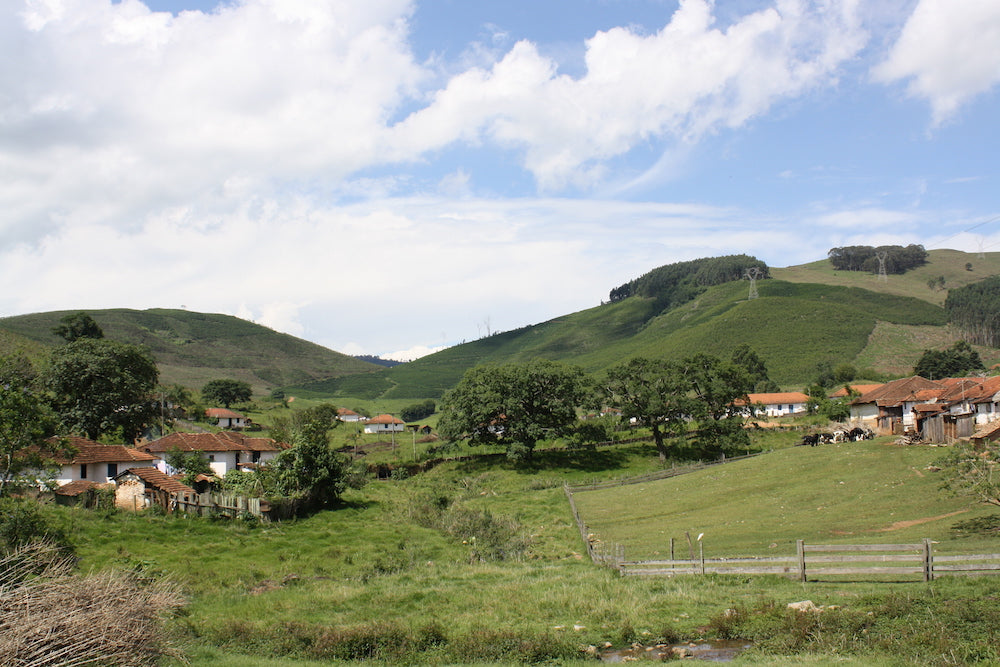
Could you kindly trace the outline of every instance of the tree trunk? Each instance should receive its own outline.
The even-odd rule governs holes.
[[[659,425],[654,423],[652,426],[652,432],[656,448],[661,462],[665,462],[667,459],[667,450],[664,441],[664,437],[659,427]]]

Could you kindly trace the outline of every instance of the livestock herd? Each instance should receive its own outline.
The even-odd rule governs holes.
[[[848,429],[842,429],[831,432],[815,433],[804,435],[797,446],[815,446],[821,444],[825,444],[841,442],[852,442],[875,438],[875,433],[871,429],[859,427]]]

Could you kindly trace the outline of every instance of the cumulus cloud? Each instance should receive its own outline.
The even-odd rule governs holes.
[[[769,109],[774,103],[835,79],[837,67],[859,51],[867,39],[855,18],[854,2],[819,4],[783,0],[770,8],[750,14],[723,29],[715,27],[711,3],[706,0],[683,0],[668,24],[653,35],[643,35],[625,27],[599,32],[586,42],[586,74],[579,78],[558,74],[558,63],[541,55],[534,44],[522,40],[490,68],[474,68],[453,77],[426,108],[416,111],[396,127],[399,150],[417,153],[454,141],[489,141],[524,152],[524,163],[544,189],[591,185],[603,176],[603,161],[627,152],[646,140],[665,137],[692,140],[720,127],[737,127]]]
[[[961,105],[994,87],[1000,80],[1000,4],[992,0],[920,0],[886,59],[872,71],[876,79],[883,82],[908,81],[908,92],[913,96],[926,99],[931,105],[935,123],[940,123],[952,116]]]

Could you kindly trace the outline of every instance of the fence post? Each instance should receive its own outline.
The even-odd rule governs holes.
[[[797,547],[797,551],[799,571],[799,578],[801,582],[807,582],[806,571],[805,553],[804,546],[804,541],[800,539],[796,541]]]
[[[705,573],[705,564],[704,549],[703,542],[699,540],[698,545],[699,543],[699,552],[701,568],[701,574],[704,575]]]
[[[671,569],[675,568],[673,562],[675,559],[675,541],[672,536],[670,539],[670,560],[672,561],[671,565]]]
[[[924,581],[927,582],[934,580],[933,563],[933,552],[931,538],[924,538],[923,541],[924,577]]]

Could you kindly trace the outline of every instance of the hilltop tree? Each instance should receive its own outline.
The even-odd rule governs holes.
[[[249,401],[252,396],[252,386],[247,382],[231,379],[216,379],[208,382],[201,389],[202,398],[206,401],[221,404],[228,409],[232,404]]]
[[[35,376],[29,362],[25,358],[0,357],[0,497],[6,494],[10,484],[16,482],[26,471],[42,471],[49,465],[52,456],[63,453],[65,448],[55,441],[47,440],[55,431],[55,420],[35,382]]]
[[[125,442],[134,442],[144,427],[156,420],[157,404],[155,393],[159,369],[144,347],[103,339],[81,338],[55,349],[46,376],[46,386],[51,393],[53,407],[63,427],[69,431],[81,433],[92,440],[96,440],[103,434],[119,429]]]
[[[608,405],[621,411],[623,420],[633,420],[651,429],[657,451],[661,461],[667,460],[669,454],[665,441],[666,437],[680,437],[687,432],[687,416],[698,411],[690,392],[691,388],[680,364],[660,359],[634,358],[609,370],[607,380],[604,386],[604,397]]]
[[[545,360],[536,360],[531,362],[478,366],[468,370],[458,384],[443,397],[438,431],[443,437],[453,441],[465,439],[474,445],[497,444],[505,447],[509,458],[516,460],[530,459],[538,440],[571,434],[577,419],[577,410],[590,395],[583,371],[576,367]]]
[[[65,316],[60,320],[60,324],[52,328],[52,333],[61,337],[67,342],[73,342],[83,338],[96,339],[100,339],[104,337],[103,331],[93,318],[83,311],[77,313]]]

